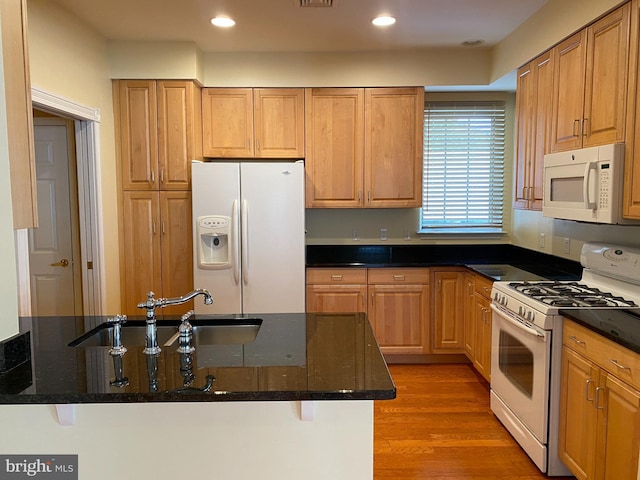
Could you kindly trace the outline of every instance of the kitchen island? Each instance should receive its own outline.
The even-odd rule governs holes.
[[[4,359],[0,362],[7,370],[0,377],[0,421],[4,429],[0,444],[1,454],[79,454],[80,478],[105,479],[125,473],[127,478],[242,478],[371,479],[373,474],[373,399],[394,399],[396,390],[365,314],[269,314],[252,316],[260,321],[255,339],[242,343],[222,339],[215,343],[194,343],[195,349],[188,362],[173,344],[161,343],[162,351],[155,355],[143,354],[141,345],[123,343],[127,350],[119,360],[109,352],[110,344],[93,336],[73,347],[68,344],[107,319],[102,317],[49,317],[21,319],[22,336],[4,342]],[[131,318],[122,331],[137,328]],[[24,353],[28,358],[22,363],[15,359]],[[207,392],[204,387],[214,378]]]

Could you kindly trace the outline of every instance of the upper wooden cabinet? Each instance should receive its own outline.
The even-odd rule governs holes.
[[[2,51],[1,60],[3,64],[7,128],[11,191],[14,229],[38,227],[36,188],[35,161],[30,75],[28,54],[26,0],[1,0],[0,5],[0,20]]]
[[[306,135],[307,207],[368,208],[419,207],[421,203],[424,94],[423,87],[407,88],[349,88],[341,89],[322,88],[306,89]]]
[[[300,88],[203,88],[202,92],[203,156],[219,158],[304,158],[304,90]]]
[[[514,208],[522,209],[541,210],[542,206],[543,172],[543,165],[544,155],[550,151],[551,104],[553,81],[553,73],[550,50],[519,69],[517,73],[516,108],[517,130],[517,158],[515,166],[515,191]]]
[[[628,218],[640,219],[640,123],[638,115],[640,114],[640,1],[634,0],[631,4],[631,35],[629,87],[625,150],[624,196],[623,205],[623,215]]]
[[[354,208],[364,206],[362,201],[364,174],[364,88],[314,88],[305,90],[306,142],[305,169],[307,177],[306,186],[306,202],[308,207],[339,207]]]
[[[119,137],[122,189],[127,190],[190,190],[191,160],[202,158],[199,87],[191,81],[115,80],[114,85],[114,94],[117,116],[117,130]]]
[[[624,141],[629,48],[630,4],[626,4],[584,29],[568,38],[552,49],[552,56],[554,75],[552,122],[551,135],[551,152],[557,152],[584,147]]]

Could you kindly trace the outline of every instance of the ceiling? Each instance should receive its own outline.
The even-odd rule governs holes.
[[[455,47],[468,40],[482,40],[484,46],[492,46],[503,39],[549,0],[333,0],[331,7],[313,6],[301,7],[299,2],[318,3],[332,0],[54,0],[61,6],[77,15],[80,19],[109,40],[164,41],[194,41],[203,52],[346,52]],[[398,22],[391,27],[378,28],[371,25],[371,19],[381,13],[395,16]],[[228,29],[214,28],[209,20],[217,14],[235,18],[236,25]]]

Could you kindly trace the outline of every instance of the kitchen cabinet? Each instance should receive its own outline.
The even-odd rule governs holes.
[[[35,167],[35,153],[33,125],[30,74],[28,50],[26,0],[1,0],[0,5],[0,20],[2,53],[1,58],[4,74],[4,90],[11,191],[14,229],[34,228],[38,226],[36,178]]]
[[[306,131],[307,207],[372,208],[421,207],[424,103],[424,89],[420,87],[405,88],[315,88],[306,90]]]
[[[205,157],[224,158],[303,158],[305,154],[304,149],[304,88],[203,88],[202,93],[203,152]]]
[[[636,121],[640,114],[640,1],[635,0],[631,1],[631,37],[629,79],[628,110],[626,130],[625,155],[623,199],[623,214],[625,218],[640,219],[640,142],[640,121]]]
[[[305,118],[306,144],[305,169],[307,177],[306,186],[306,207],[338,207],[353,208],[363,206],[364,154],[364,88],[311,88],[305,90]]]
[[[514,208],[536,210],[541,210],[542,206],[543,172],[544,155],[550,151],[551,104],[553,81],[553,65],[551,61],[551,53],[549,50],[519,69],[517,73],[516,105],[517,133],[517,146],[515,170],[515,191]]]
[[[389,269],[369,269],[368,276],[370,303],[368,311],[370,320],[378,343],[383,353],[388,354],[420,354],[429,353],[429,334],[428,330],[430,307],[430,273],[428,268]]]
[[[149,291],[154,291],[156,298],[181,296],[193,289],[191,193],[186,191],[165,191],[161,192],[139,191],[123,191],[123,213],[122,238],[123,252],[121,264],[122,278],[122,313],[130,315],[142,315],[143,311],[137,308],[137,304],[145,300]],[[193,308],[193,301],[186,304],[163,308],[157,313],[180,315]]]
[[[621,7],[555,46],[552,50],[554,80],[552,106],[551,151],[555,152],[624,141],[626,115],[630,16],[630,3]]]
[[[492,317],[490,305],[492,300],[490,296],[493,281],[481,275],[476,275],[475,280],[474,305],[473,310],[475,333],[473,350],[474,350],[473,364],[476,370],[488,381],[490,381],[491,371],[491,333]]]
[[[307,283],[307,312],[366,312],[379,345],[384,354],[419,354],[430,353],[429,330],[429,322],[431,310],[430,272],[429,268],[346,268],[340,269],[318,268],[309,268],[306,273]]]
[[[356,268],[336,269],[306,269],[306,312],[313,312],[338,313],[345,312],[362,312],[367,313],[367,269]]]
[[[639,470],[640,430],[640,355],[617,344],[565,318],[563,330],[559,455],[561,459],[578,479],[605,479],[638,478]]]
[[[475,274],[468,272],[464,276],[465,287],[464,298],[464,344],[465,354],[470,361],[473,362],[475,354]]]
[[[115,80],[114,85],[114,94],[117,116],[117,129],[122,189],[127,190],[190,190],[191,160],[202,158],[202,133],[199,94],[199,88],[193,81]]]
[[[431,316],[432,327],[431,348],[431,353],[465,353],[465,330],[464,326],[465,304],[465,269],[451,267],[445,268],[432,269],[431,276],[431,281],[433,292],[433,312]]]

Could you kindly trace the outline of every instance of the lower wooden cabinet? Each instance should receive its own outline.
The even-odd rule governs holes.
[[[433,309],[431,319],[432,330],[431,339],[432,353],[465,353],[465,332],[464,328],[465,302],[465,269],[454,267],[432,270]]]
[[[419,354],[430,353],[429,340],[430,298],[430,270],[426,268],[414,268],[396,269],[392,268],[346,269],[307,269],[307,312],[363,312],[367,313],[378,343],[385,354]]]
[[[563,335],[559,447],[559,455],[561,459],[578,479],[637,479],[639,474],[640,426],[640,356],[570,321],[565,320]]]
[[[154,291],[156,298],[181,296],[193,289],[191,193],[186,191],[123,191],[123,199],[122,282],[122,313],[129,315],[143,315],[144,311],[137,308],[137,304],[145,300],[148,292]],[[161,309],[157,314],[168,314],[181,315],[193,307],[193,301],[185,304]]]
[[[476,369],[486,380],[490,382],[491,362],[491,300],[490,296],[493,281],[479,274],[466,273],[465,278],[464,304],[465,308],[464,323],[464,345],[465,353]]]
[[[367,269],[308,269],[306,273],[306,312],[323,312],[330,313],[353,312],[362,312],[367,313]]]

